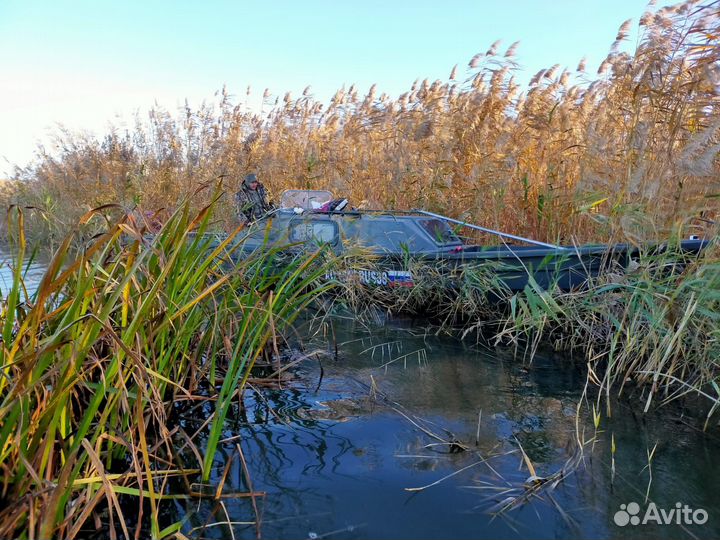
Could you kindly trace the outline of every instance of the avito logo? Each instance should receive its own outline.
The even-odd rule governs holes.
[[[659,508],[655,503],[651,502],[646,508],[644,513],[641,518],[641,508],[639,504],[635,502],[620,505],[620,510],[615,513],[614,518],[615,524],[622,527],[629,525],[644,525],[648,524],[665,525],[675,524],[680,525],[703,525],[708,522],[709,517],[707,511],[703,509],[693,509],[688,505],[677,502],[674,508],[667,510],[663,508]]]

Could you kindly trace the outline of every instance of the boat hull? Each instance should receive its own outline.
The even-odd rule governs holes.
[[[638,247],[627,244],[601,245],[555,248],[504,246],[499,247],[467,246],[461,250],[430,255],[424,254],[416,258],[420,267],[427,265],[446,275],[461,278],[462,273],[477,272],[484,274],[487,281],[495,281],[500,287],[513,292],[524,290],[529,285],[545,290],[555,288],[565,291],[586,287],[589,280],[608,273],[623,274],[631,263],[640,259],[641,251]],[[670,250],[673,254],[668,265],[676,270],[698,255],[709,244],[708,240],[686,240],[670,248],[666,245],[643,248],[647,255],[660,255]],[[382,265],[391,271],[409,270],[401,255],[386,257]],[[420,276],[413,276],[404,283],[413,286]],[[392,282],[382,276],[378,279],[381,284]]]

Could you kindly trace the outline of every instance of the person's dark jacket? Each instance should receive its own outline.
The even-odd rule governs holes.
[[[241,220],[251,222],[261,218],[273,208],[267,201],[267,197],[265,189],[263,185],[259,183],[254,191],[244,182],[235,196],[238,216]]]

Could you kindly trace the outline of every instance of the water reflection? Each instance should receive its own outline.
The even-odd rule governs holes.
[[[544,353],[525,366],[510,350],[486,350],[448,338],[415,334],[416,325],[376,327],[371,335],[351,321],[335,320],[334,333],[338,342],[338,360],[322,360],[323,378],[319,391],[320,366],[310,359],[296,371],[297,379],[288,389],[246,392],[244,410],[227,423],[227,437],[241,436],[225,446],[217,461],[216,483],[230,461],[225,491],[249,490],[237,453],[238,440],[248,461],[254,489],[267,493],[259,502],[264,537],[399,538],[462,538],[527,537],[540,538],[640,536],[681,537],[718,535],[719,500],[713,485],[720,479],[711,459],[719,441],[694,430],[692,421],[667,408],[660,415],[632,416],[627,403],[617,402],[615,417],[603,420],[597,435],[589,418],[576,424],[575,411],[585,379],[582,370],[567,359]],[[644,502],[648,487],[647,452],[658,440],[649,499],[670,508],[677,500],[706,509],[711,517],[705,528],[648,525],[622,529],[613,523],[613,516],[623,502]],[[577,436],[588,442],[580,466],[553,489],[542,490],[535,498],[500,518],[486,512],[527,481],[529,474],[518,449],[520,444],[541,477],[556,475],[577,451]],[[196,528],[228,519],[215,502],[179,508]],[[225,500],[231,522],[253,522],[255,513],[249,500]],[[226,525],[193,530],[195,536],[222,538],[230,535]],[[427,432],[461,442],[469,451],[453,454]],[[233,530],[237,537],[256,536],[254,526],[235,524]],[[611,482],[611,433],[616,440],[616,473]],[[417,493],[405,490],[438,483]],[[324,337],[316,345],[328,346]]]

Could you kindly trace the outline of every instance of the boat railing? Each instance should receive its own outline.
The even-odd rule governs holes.
[[[483,227],[438,214],[422,210],[416,209],[415,212],[452,223],[501,237],[523,242],[542,247],[563,250],[568,250],[569,248],[561,246],[555,244],[551,244],[512,234]]]

